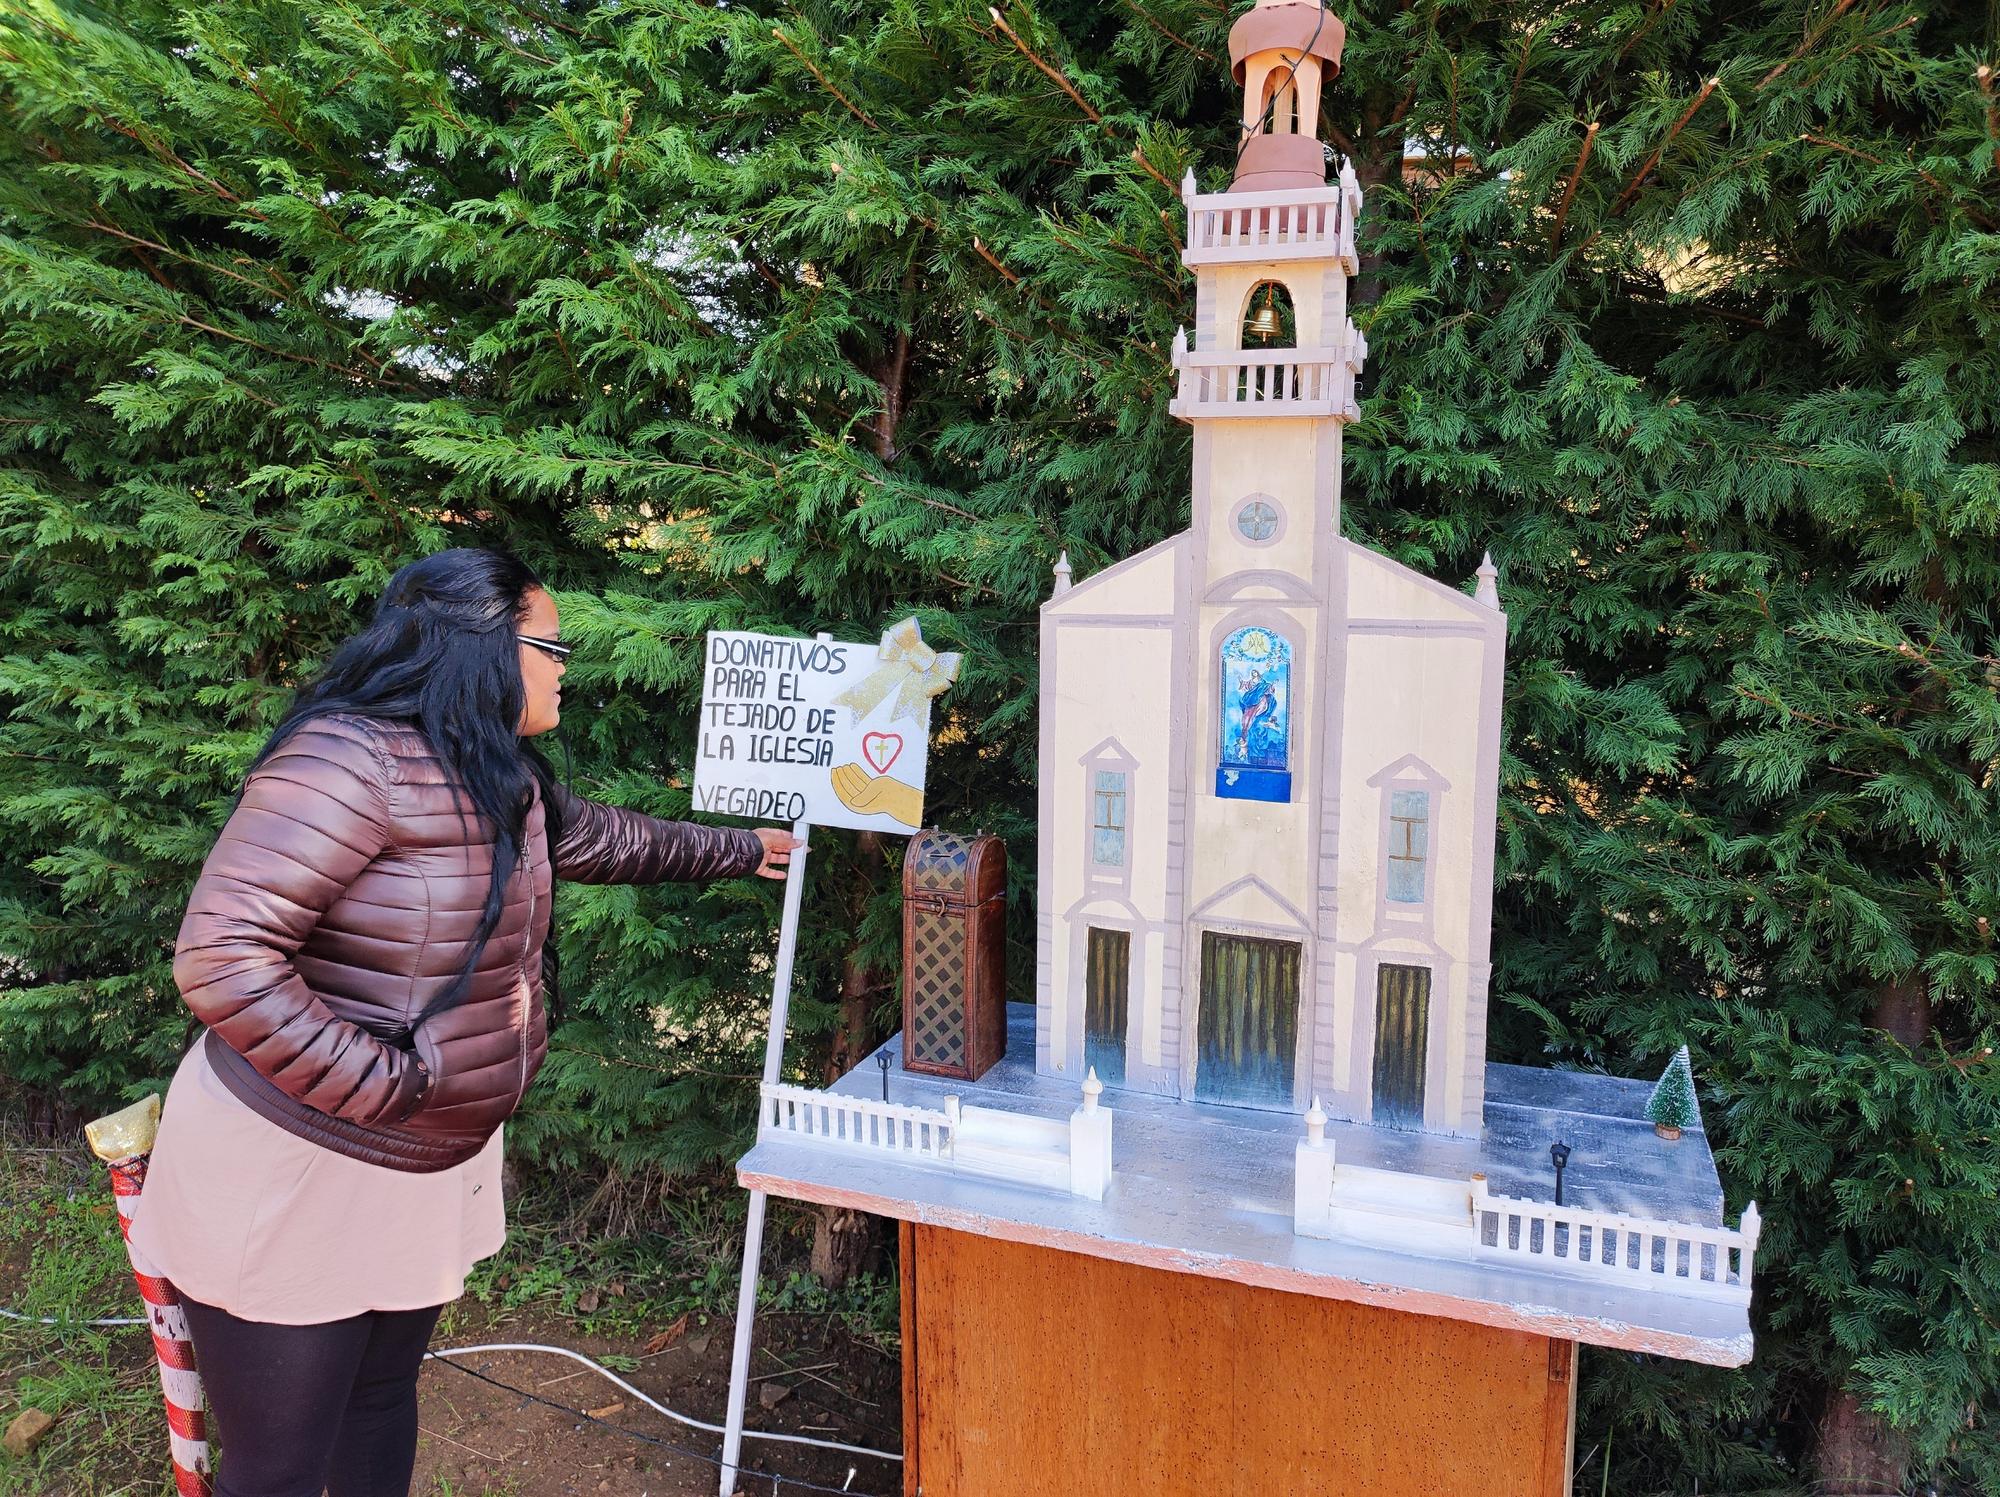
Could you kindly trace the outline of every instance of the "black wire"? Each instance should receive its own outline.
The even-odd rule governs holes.
[[[635,1441],[658,1447],[722,1470],[724,1462],[716,1456],[657,1437],[631,1430],[589,1413],[514,1386],[456,1361],[448,1355],[428,1353],[425,1360],[441,1363],[476,1379],[541,1405],[591,1423]],[[777,1497],[786,1487],[807,1492],[833,1494],[837,1497],[858,1497],[851,1491],[766,1472],[748,1471],[738,1466],[738,1477],[771,1482],[771,1497]]]
[[[1273,90],[1255,128],[1245,128],[1236,152],[1235,166],[1240,167],[1241,158],[1249,142],[1265,131],[1273,117],[1277,99],[1295,82],[1297,69],[1321,33],[1327,13],[1323,5],[1315,28],[1299,57],[1290,64],[1286,81],[1280,88]]]

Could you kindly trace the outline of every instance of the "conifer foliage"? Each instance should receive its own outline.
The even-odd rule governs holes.
[[[935,816],[1001,832],[1031,869],[1035,612],[1062,549],[1083,575],[1185,524],[1188,440],[1167,414],[1170,343],[1192,300],[1177,260],[1181,174],[1221,187],[1235,143],[1223,0],[743,4],[352,0],[34,0],[0,23],[0,1071],[85,1104],[166,1072],[186,1035],[165,964],[181,902],[246,760],[293,685],[400,560],[451,540],[513,544],[557,582],[578,655],[566,730],[580,787],[654,810],[684,813],[700,632],[714,626],[865,631],[914,609],[929,641],[968,653],[931,766]],[[2000,212],[1995,36],[1977,8],[1842,0],[1369,1],[1341,6],[1351,39],[1322,127],[1369,185],[1359,309],[1373,360],[1347,450],[1346,531],[1446,580],[1466,580],[1490,546],[1512,623],[1495,944],[1494,1055],[1644,1074],[1691,1039],[1731,1206],[1762,1205],[1757,1363],[1743,1373],[1587,1357],[1581,1452],[1613,1436],[1610,1490],[1887,1490],[1918,1475],[1973,1488],[2000,1469],[2000,1078],[1993,928],[1999,894]],[[627,1174],[721,1159],[747,1118],[772,907],[766,890],[568,890],[560,912],[569,1009],[516,1142],[551,1163]],[[893,848],[818,836],[795,1066],[851,1056],[893,1006]]]

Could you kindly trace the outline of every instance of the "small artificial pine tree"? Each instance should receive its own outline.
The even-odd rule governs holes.
[[[1645,1111],[1646,1116],[1664,1136],[1677,1137],[1682,1129],[1692,1126],[1697,1116],[1697,1104],[1687,1046],[1683,1045],[1675,1054],[1649,1096]]]

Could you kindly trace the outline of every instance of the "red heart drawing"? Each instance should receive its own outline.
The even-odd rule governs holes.
[[[870,732],[863,735],[862,748],[864,756],[879,775],[886,773],[900,755],[904,742],[900,734],[881,732]]]

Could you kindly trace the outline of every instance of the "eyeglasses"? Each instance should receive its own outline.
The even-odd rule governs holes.
[[[567,661],[573,652],[574,646],[555,640],[517,634],[517,640],[521,643],[541,651],[560,663]]]

